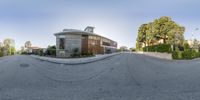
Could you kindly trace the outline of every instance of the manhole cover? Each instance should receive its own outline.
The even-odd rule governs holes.
[[[20,64],[20,67],[25,67],[23,68],[28,67],[29,67],[29,64]]]

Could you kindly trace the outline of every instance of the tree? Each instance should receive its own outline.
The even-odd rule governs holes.
[[[55,45],[53,46],[48,46],[47,50],[46,51],[46,55],[52,56],[56,56],[56,46]]]
[[[189,51],[190,49],[190,47],[188,43],[186,41],[184,44],[184,51]]]
[[[14,55],[16,50],[14,49],[16,48],[12,47],[10,49],[11,55]]]
[[[26,41],[25,44],[25,48],[28,48],[32,46],[31,42],[30,41]]]
[[[14,40],[10,39],[5,39],[3,42],[4,46],[4,50],[6,50],[8,56],[9,55],[16,53],[15,52],[15,44]]]
[[[155,19],[154,22],[146,23],[148,24],[143,24],[139,27],[137,41],[137,45],[136,43],[137,49],[138,49],[142,48],[144,43],[145,46],[156,45],[160,42],[157,41],[163,40],[163,44],[183,45],[184,39],[184,34],[185,28],[179,25],[173,21],[170,17],[165,16],[158,19]]]
[[[147,35],[146,37],[148,28],[147,24],[143,24],[139,27],[137,41],[139,46],[141,46],[141,43],[144,43],[146,47],[146,41]]]
[[[122,46],[118,49],[121,51],[128,51],[128,47],[124,46]]]
[[[137,50],[133,47],[128,49],[132,52],[135,52]]]
[[[0,47],[0,57],[4,56],[3,55],[3,47]]]
[[[161,39],[163,39],[163,43],[166,44],[166,43],[170,44],[171,43],[177,39],[178,39],[180,43],[183,43],[184,38],[183,34],[185,30],[185,28],[181,26],[180,26],[176,23],[173,21],[172,20],[170,17],[165,16],[163,17],[162,17],[158,19],[157,18],[154,22],[155,31],[157,36]],[[174,35],[178,35],[178,37],[176,36]]]

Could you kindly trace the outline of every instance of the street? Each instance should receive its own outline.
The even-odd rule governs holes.
[[[0,100],[200,100],[200,60],[184,61],[175,61],[159,59],[146,56],[138,54],[130,53],[122,53],[122,54],[107,58],[103,60],[90,63],[86,64],[72,65],[58,64],[39,60],[31,57],[32,56],[21,55],[9,56],[0,58]]]

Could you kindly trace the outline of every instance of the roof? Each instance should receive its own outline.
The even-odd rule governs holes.
[[[88,35],[98,36],[111,40],[112,41],[114,41],[110,39],[102,36],[95,33],[93,33],[89,32],[76,29],[64,29],[62,30],[64,31],[53,34],[56,36],[57,35],[62,35],[71,34],[75,34]],[[116,42],[115,40],[114,42]]]
[[[55,33],[55,35],[63,35],[72,33],[75,34],[79,34],[92,35],[97,35],[97,34],[84,31],[75,29],[63,29],[63,31],[61,32]],[[99,36],[99,35],[98,34],[98,36]]]

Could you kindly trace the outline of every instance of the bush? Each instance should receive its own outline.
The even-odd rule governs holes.
[[[89,52],[83,52],[81,55],[81,57],[89,57],[94,56],[94,54]]]
[[[180,48],[176,47],[174,52],[172,52],[172,58],[175,59],[182,59],[182,52],[178,49]]]
[[[147,46],[143,48],[143,51],[155,52],[159,52],[164,53],[165,52],[169,53],[172,52],[171,47],[171,45],[169,44],[158,44],[160,45]]]
[[[56,46],[48,46],[48,47],[44,55],[51,56],[56,56]]]
[[[175,59],[182,59],[182,54],[179,50],[179,52],[175,51],[172,53],[172,58]]]
[[[71,57],[80,57],[81,55],[80,51],[79,53],[79,48],[74,48],[73,50],[73,54],[71,54]]]
[[[172,53],[172,58],[175,59],[184,59],[188,60],[200,57],[200,52],[196,52],[195,50],[185,50],[187,51],[179,52],[181,51],[176,51]]]
[[[192,53],[189,51],[183,51],[182,54],[182,59],[194,59],[192,57]]]
[[[3,55],[3,52],[1,50],[0,52],[0,57],[4,56]]]

